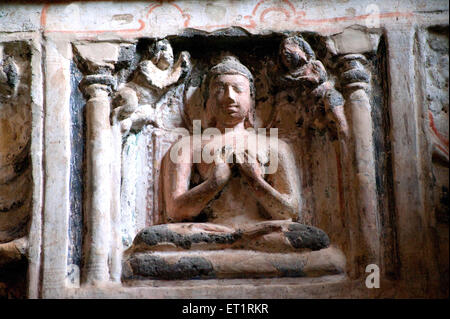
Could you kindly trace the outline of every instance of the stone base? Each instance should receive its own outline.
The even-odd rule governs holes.
[[[112,283],[95,286],[83,285],[79,288],[53,289],[46,289],[46,298],[57,299],[77,298],[86,299],[108,299],[112,298],[127,299],[216,299],[295,299],[366,298],[437,298],[410,282],[392,281],[381,279],[380,284],[380,289],[368,289],[365,284],[366,278],[350,279],[344,274],[316,277],[240,279],[175,280],[131,280],[121,283]]]
[[[164,279],[162,280],[229,278],[263,278],[286,277],[317,277],[344,273],[346,261],[342,252],[334,246],[316,251],[296,253],[271,253],[242,250],[201,251],[163,252],[136,252],[124,258],[122,277],[123,281],[149,279]]]

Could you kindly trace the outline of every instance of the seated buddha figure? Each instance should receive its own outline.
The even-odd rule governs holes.
[[[163,159],[161,171],[161,193],[166,224],[154,225],[143,229],[136,236],[132,246],[126,253],[127,258],[124,264],[124,273],[127,278],[149,277],[163,279],[216,277],[302,276],[307,258],[303,253],[318,251],[329,246],[329,239],[326,233],[315,227],[304,225],[298,222],[301,212],[300,182],[294,155],[289,145],[276,137],[261,138],[252,130],[255,104],[255,90],[253,77],[250,71],[233,56],[226,56],[216,65],[209,69],[204,85],[205,109],[207,124],[201,138],[195,135],[185,136],[175,143]],[[340,266],[332,265],[332,273],[340,272]],[[263,262],[271,265],[262,266]]]

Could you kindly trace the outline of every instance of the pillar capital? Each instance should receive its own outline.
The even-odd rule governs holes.
[[[106,92],[109,96],[116,87],[117,82],[114,76],[106,74],[93,74],[84,76],[79,85],[81,91],[82,91],[86,98],[91,98],[95,97],[99,95],[101,91]]]
[[[82,73],[86,75],[103,74],[111,74],[115,70],[115,66],[119,59],[120,48],[119,44],[98,42],[92,43],[81,42],[81,43],[74,44],[74,54],[75,60]]]
[[[352,92],[355,90],[362,89],[366,91],[370,90],[370,80],[371,76],[370,72],[366,69],[367,60],[365,56],[361,54],[347,54],[339,57],[338,61],[338,66],[341,71],[340,79],[342,87],[343,87],[347,94]]]

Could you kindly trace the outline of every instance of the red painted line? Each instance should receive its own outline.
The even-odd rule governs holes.
[[[296,13],[296,10],[294,6],[290,1],[286,0],[282,1],[287,4],[291,9],[294,14]]]
[[[41,12],[40,21],[40,25],[42,29],[45,29],[47,16],[47,12],[50,5],[51,4],[44,4],[42,9]]]
[[[183,14],[182,16],[186,19],[184,23],[184,27],[187,28],[189,25],[191,17],[191,15],[187,14]]]
[[[257,10],[260,5],[266,1],[267,0],[261,0],[263,1],[259,1],[255,6],[252,12],[253,17],[255,15]]]
[[[240,24],[241,27],[246,28],[252,29],[256,27],[256,23],[253,19],[253,17],[249,16],[244,16],[244,18],[249,20],[250,21],[248,25]]]
[[[188,27],[190,22],[191,16],[190,14],[184,13],[184,12],[181,8],[181,7],[174,3],[169,3],[169,4],[177,9],[185,20],[183,25],[185,28]],[[152,12],[155,9],[162,6],[163,5],[162,1],[160,4],[152,5],[146,15],[146,18],[150,17],[149,16]]]
[[[280,12],[284,13],[287,17],[288,20],[290,18],[290,14],[289,13],[286,9],[280,8],[268,8],[263,11],[260,16],[260,21],[263,22],[264,22],[264,16],[269,13],[272,12]]]
[[[161,2],[160,4],[152,5],[146,15],[146,18],[148,18],[148,17],[152,11],[158,7],[164,6],[163,5]],[[179,11],[182,16],[186,14],[184,12],[177,4],[171,3],[168,4],[174,7]]]
[[[252,15],[255,16],[258,9],[260,5],[267,1],[265,0],[261,0],[263,1],[259,1],[255,6],[252,12]],[[287,0],[283,0],[284,3],[289,6],[293,13],[295,14],[296,10],[292,3],[291,2]],[[263,12],[267,10],[275,11],[276,10],[283,10],[287,12],[287,10],[279,6],[275,6],[277,7],[271,7],[267,9],[266,8]]]
[[[160,7],[163,5],[161,4],[155,4],[157,5],[152,5],[146,15],[146,18],[148,18],[148,17],[153,10],[158,7]]]
[[[340,17],[325,19],[301,19],[305,16],[305,12],[299,11],[294,21],[298,25],[302,26],[311,25],[320,25],[326,23],[335,23],[341,21],[361,20],[370,17],[388,18],[391,17],[409,17],[413,16],[413,13],[405,13],[397,12],[385,13],[377,15],[372,15],[368,14],[354,17]],[[41,13],[40,23],[43,30],[49,33],[84,33],[97,34],[111,32],[125,33],[140,32],[145,28],[145,22],[141,20],[138,20],[140,27],[136,29],[112,30],[45,30],[47,22],[47,15],[50,4],[44,4]],[[235,26],[251,29],[255,28],[257,25],[253,18],[257,10],[266,0],[260,0],[253,9],[253,16],[244,16],[244,18],[250,20],[248,24],[241,23],[237,24],[208,25],[200,26],[195,26],[192,28],[204,29],[223,28]],[[264,22],[265,15],[271,12],[275,11],[284,13],[289,20],[292,17],[288,10],[280,7],[272,7],[264,10],[260,16],[260,21]],[[191,18],[191,16],[183,11],[177,4],[169,3],[169,4],[177,9],[185,20],[183,24],[185,28],[189,26]],[[159,4],[155,4],[151,5],[146,15],[147,19],[154,9],[162,6],[164,2],[160,1]],[[296,11],[294,6],[287,0],[282,1],[289,6],[295,14]],[[439,133],[436,133],[441,140],[442,138]],[[448,140],[446,140],[446,144],[448,145]],[[328,30],[326,26],[323,27]]]
[[[449,140],[445,138],[445,137],[441,135],[435,126],[434,119],[433,115],[431,111],[428,111],[430,127],[440,141],[447,146],[448,149],[449,145]]]
[[[434,145],[438,148],[448,156],[449,154],[449,150],[447,150],[440,145],[435,143]]]
[[[332,31],[335,29],[328,26],[324,26],[323,24],[331,24],[342,21],[363,20],[369,17],[387,18],[406,17],[411,17],[415,14],[408,12],[404,13],[398,12],[392,12],[384,13],[376,15],[367,14],[353,17],[339,17],[323,19],[301,19],[307,15],[304,11],[299,11],[295,18],[294,23],[300,26],[310,26],[319,25],[324,32],[328,31]],[[243,16],[251,21],[249,25],[241,24],[233,24],[213,25],[193,26],[193,28],[203,29],[222,28],[233,26],[238,26],[246,28],[255,28],[257,24],[253,20],[256,10],[264,1],[259,1],[252,13],[252,16]],[[283,12],[290,19],[290,13],[286,9],[280,8],[269,8],[264,10],[260,17],[260,21],[264,23],[264,15],[271,11],[276,11]]]
[[[170,4],[179,10],[179,11],[183,16],[184,12],[178,5],[174,3],[175,4]]]

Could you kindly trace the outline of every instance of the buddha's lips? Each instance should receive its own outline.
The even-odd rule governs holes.
[[[224,107],[224,109],[228,114],[232,114],[240,112],[239,111],[239,106],[235,105],[232,105]]]

